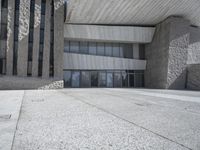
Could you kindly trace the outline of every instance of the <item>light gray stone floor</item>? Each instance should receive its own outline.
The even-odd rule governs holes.
[[[188,91],[155,90],[141,89],[64,89],[66,90],[38,91],[25,91],[23,101],[22,107],[12,148],[14,150],[74,150],[78,149],[83,150],[87,149],[96,150],[172,150],[186,150],[191,149],[196,150],[200,150],[200,92]]]

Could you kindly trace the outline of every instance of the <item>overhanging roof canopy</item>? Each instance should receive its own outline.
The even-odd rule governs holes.
[[[119,24],[128,25],[155,25],[168,17],[173,15],[176,16],[181,16],[191,21],[191,25],[200,26],[200,0],[68,0],[67,14],[66,23],[89,24],[110,24],[115,25],[113,24],[121,25]]]

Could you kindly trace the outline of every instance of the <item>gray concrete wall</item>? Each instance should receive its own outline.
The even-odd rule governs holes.
[[[191,90],[200,90],[200,64],[192,64],[194,65],[189,65],[188,68],[187,83],[187,88]]]
[[[200,28],[192,27],[190,27],[190,41],[188,49],[188,59],[187,63],[190,64],[200,64]]]
[[[63,80],[45,79],[38,78],[24,77],[4,76],[0,76],[0,90],[17,90],[34,89],[58,89],[63,88],[64,85]]]
[[[64,53],[64,69],[73,70],[73,69],[82,70],[145,70],[146,68],[146,62],[145,60],[127,59],[111,57],[98,56],[77,54],[68,53]]]
[[[15,7],[15,1],[11,0],[8,0],[8,21],[7,30],[8,28],[7,37],[7,45],[6,52],[7,50],[6,59],[6,74],[8,75],[12,75],[13,71],[13,52],[14,36],[14,23]]]
[[[64,42],[64,1],[62,0],[54,0],[54,77],[59,79],[63,79],[63,60]]]
[[[180,89],[184,89],[186,84],[186,77],[187,57],[187,53],[189,42],[189,21],[176,17],[171,17],[156,26],[156,32],[153,39],[152,43],[147,45],[146,48],[147,69],[145,72],[145,86],[149,88],[157,88]]]
[[[41,0],[35,0],[35,7],[34,22],[34,26],[33,41],[33,55],[32,59],[33,57],[32,64],[32,75],[33,77],[37,77],[38,75],[38,67],[39,51],[39,47],[40,35],[40,31],[41,15]]]
[[[71,40],[75,39],[79,40],[96,41],[108,41],[126,43],[149,43],[153,40],[152,39],[155,29],[154,27],[143,27],[123,26],[111,26],[91,25],[75,25],[65,24],[64,28],[65,30],[64,37],[67,39]]]

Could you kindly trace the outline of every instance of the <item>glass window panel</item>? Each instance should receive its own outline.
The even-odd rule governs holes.
[[[106,72],[99,72],[99,87],[106,87]]]
[[[122,87],[122,77],[120,72],[115,72],[114,75],[114,87]]]
[[[133,58],[133,48],[132,44],[121,44],[121,48],[123,49],[123,57],[126,58]]]
[[[129,87],[134,87],[134,74],[130,73],[132,74],[129,74]]]
[[[104,43],[97,43],[97,55],[105,56],[104,55],[104,51],[105,51],[104,47]]]
[[[124,87],[128,87],[128,75],[125,70],[124,72],[123,70],[122,75],[122,86]]]
[[[105,55],[108,56],[112,56],[112,44],[110,43],[106,43],[105,46]]]
[[[140,44],[139,47],[139,56],[141,60],[144,60],[145,58],[145,48],[144,44]]]
[[[91,82],[90,73],[89,71],[82,71],[81,74],[81,87],[87,88],[91,86]]]
[[[88,42],[80,42],[80,53],[84,54],[88,54],[89,49],[88,46]]]
[[[65,39],[64,44],[64,52],[69,52],[70,51],[70,47],[69,49],[70,45],[68,40],[67,42]]]
[[[67,87],[71,87],[71,71],[64,71],[64,86]]]
[[[120,44],[120,57],[123,58],[124,58],[124,55],[123,46],[124,45]]]
[[[76,72],[72,72],[72,87],[75,88],[79,88],[80,86],[80,72],[78,71],[74,71]]]
[[[120,48],[119,44],[115,44],[117,43],[113,44],[113,56],[116,57],[120,57]]]
[[[89,54],[94,55],[98,54],[97,53],[97,50],[96,43],[90,42],[89,45]]]
[[[74,42],[76,41],[72,42],[70,40],[70,52],[77,53],[79,52],[79,42]]]
[[[137,73],[136,73],[134,78],[135,80],[135,84],[134,82],[135,86],[134,87],[140,88],[138,87],[143,87],[143,74]]]
[[[91,87],[98,87],[98,72],[96,71],[92,71],[91,74]]]
[[[107,74],[107,86],[108,88],[112,88],[113,86],[113,73],[109,72]]]

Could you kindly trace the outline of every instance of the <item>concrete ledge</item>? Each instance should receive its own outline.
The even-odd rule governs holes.
[[[45,90],[50,89],[60,89],[64,87],[64,84],[63,80],[51,79],[34,78],[32,77],[23,77],[5,76],[0,76],[0,90],[20,90],[25,89],[23,90],[32,89],[41,89]]]

